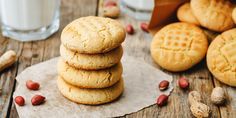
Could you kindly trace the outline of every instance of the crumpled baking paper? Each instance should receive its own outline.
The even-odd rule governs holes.
[[[56,80],[58,75],[56,67],[58,59],[58,57],[32,66],[26,69],[20,74],[16,77],[18,85],[14,93],[13,97],[20,95],[24,97],[26,102],[25,106],[21,106],[15,105],[20,118],[40,118],[44,117],[53,118],[62,118],[67,117],[74,118],[83,117],[85,118],[90,117],[94,117],[98,118],[103,117],[112,117],[123,116],[140,110],[151,105],[155,104],[157,96],[162,93],[158,88],[158,84],[161,80],[165,80],[172,81],[172,77],[158,69],[146,63],[131,56],[124,55],[122,59],[123,69],[123,76],[125,85],[125,89],[123,93],[119,99],[113,102],[107,104],[96,106],[92,106],[73,103],[61,95],[57,88]],[[32,106],[30,101],[32,97],[37,94],[42,95],[46,97],[46,101],[44,104],[37,106]],[[35,81],[40,82],[40,89],[37,91],[31,91],[26,88],[25,84],[28,79]],[[173,89],[171,84],[169,88],[164,93],[168,95],[172,89]]]

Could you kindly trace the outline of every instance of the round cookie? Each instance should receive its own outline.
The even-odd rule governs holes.
[[[71,66],[75,67],[79,69],[92,70],[96,70],[101,69],[108,68],[120,62],[121,58],[123,54],[123,51],[122,46],[119,46],[119,47],[112,50],[106,53],[96,54],[84,54],[78,53],[74,51],[72,51],[66,48],[62,45],[60,47],[60,54],[64,61],[68,63]]]
[[[236,6],[233,10],[232,14],[232,18],[233,18],[235,25],[236,23]]]
[[[126,33],[123,27],[118,21],[109,18],[90,16],[86,17],[83,17],[73,21],[64,28],[61,35],[61,40],[63,45],[69,49],[76,51],[80,53],[95,54],[100,53],[104,53],[109,51],[120,46],[123,41],[124,41]]]
[[[160,31],[156,33],[151,43],[151,55],[155,62],[161,66],[163,68],[167,70],[175,72],[184,71],[190,68],[202,60],[205,56],[208,47],[208,43],[207,39],[205,35],[201,29],[195,25],[189,23],[179,22],[180,23],[176,23],[170,24],[161,29]]]
[[[123,69],[121,63],[119,63],[116,65],[110,68],[101,70],[92,71],[77,69],[73,67],[70,66],[62,60],[60,59],[58,62],[58,72],[61,77],[63,77],[66,82],[72,85],[77,86],[81,88],[103,88],[111,86],[117,82],[121,78]]]
[[[217,36],[211,43],[208,50],[207,55],[207,64],[208,68],[213,75],[220,81],[228,85],[236,87],[236,45],[236,28],[229,30],[222,33],[222,34]]]
[[[192,11],[194,15],[200,23],[201,25],[202,26],[214,31],[221,32],[225,31],[232,28],[234,25],[234,23],[232,19],[232,14],[233,6],[230,2],[229,0],[191,0],[190,4],[191,6]]]
[[[190,3],[186,3],[184,4],[178,8],[177,13],[177,17],[180,21],[190,23],[197,25],[201,25],[200,24],[193,14],[191,8],[190,7]]]
[[[124,89],[124,85],[122,77],[119,82],[118,82],[114,85],[110,87],[101,89],[84,89],[73,86],[67,83],[60,77],[58,77],[57,82],[58,87],[61,94],[70,100],[77,103],[95,105],[107,103],[113,101],[119,97],[122,93]]]

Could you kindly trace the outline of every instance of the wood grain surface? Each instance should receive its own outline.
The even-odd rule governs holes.
[[[18,56],[17,63],[0,73],[0,117],[2,118],[9,117],[13,118],[17,118],[18,116],[17,112],[13,103],[12,94],[16,86],[15,77],[18,73],[22,72],[25,68],[43,61],[50,59],[54,57],[59,56],[60,34],[65,25],[73,20],[83,16],[94,15],[102,16],[102,8],[104,1],[102,0],[61,0],[61,20],[60,27],[59,31],[50,37],[46,40],[33,42],[28,42],[24,43],[7,38],[0,35],[0,55],[7,50],[12,49],[16,51]],[[143,109],[135,113],[125,115],[124,117],[131,118],[135,117],[142,118],[140,117],[148,118],[152,117],[169,118],[190,118],[192,117],[187,99],[188,92],[192,90],[197,90],[202,94],[203,98],[205,104],[209,105],[212,111],[211,117],[216,118],[232,118],[236,117],[236,93],[235,88],[230,87],[222,84],[213,77],[210,73],[207,68],[205,59],[194,67],[188,71],[180,73],[175,73],[165,72],[173,75],[174,81],[171,83],[174,85],[174,89],[169,98],[167,106],[160,108],[155,105]],[[135,35],[127,35],[126,40],[123,45],[125,53],[141,59],[145,62],[151,64],[156,67],[160,69],[152,60],[150,54],[149,48],[152,37],[149,33],[144,32],[140,29],[140,25],[141,21],[138,21],[122,13],[119,19],[117,19],[125,25],[128,24],[132,24],[135,29]],[[226,93],[227,101],[226,105],[218,107],[210,103],[210,95],[212,90],[215,86],[219,86],[223,87]],[[178,77],[188,77],[190,84],[190,88],[185,91],[181,90],[176,84]]]

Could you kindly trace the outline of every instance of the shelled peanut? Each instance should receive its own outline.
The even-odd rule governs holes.
[[[132,25],[130,24],[126,25],[126,29],[125,27],[127,33],[131,35],[134,34],[134,29]]]
[[[16,96],[14,100],[16,104],[18,104],[20,106],[24,106],[25,105],[25,101],[23,97],[21,96]]]
[[[185,77],[181,77],[178,81],[178,84],[181,89],[187,89],[189,87],[189,83],[187,79]]]
[[[34,95],[31,99],[31,104],[34,106],[40,105],[44,103],[46,98],[47,97],[45,97],[41,95],[35,94],[37,95]],[[33,90],[35,91],[39,89],[40,85],[39,83],[31,80],[27,80],[26,82],[26,86],[29,90]],[[25,102],[24,98],[21,96],[16,96],[14,100],[16,101],[14,102],[20,106],[24,106]]]
[[[44,96],[40,95],[36,95],[32,97],[31,102],[33,106],[39,105],[43,103],[44,103],[46,98]]]
[[[144,31],[148,33],[149,32],[148,29],[148,24],[144,22],[143,21],[140,25],[140,28]]]
[[[165,80],[164,80],[160,82],[159,85],[159,90],[164,91],[162,90],[166,90],[169,86],[169,81]]]
[[[104,4],[103,11],[103,16],[105,17],[114,18],[118,18],[120,14],[120,9],[118,5],[117,7],[117,3],[114,1],[108,1]]]
[[[26,83],[26,87],[30,90],[38,90],[40,86],[40,84],[31,80],[27,80]]]
[[[164,94],[160,95],[157,99],[156,104],[160,107],[161,107],[167,104],[168,100],[168,96]]]

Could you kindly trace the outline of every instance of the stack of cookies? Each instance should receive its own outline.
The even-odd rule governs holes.
[[[107,18],[91,16],[87,16],[76,20],[67,25],[62,32],[61,38],[62,43],[60,47],[60,51],[61,57],[58,63],[58,71],[59,75],[57,83],[59,90],[65,97],[74,102],[84,104],[93,104],[91,105],[101,104],[113,101],[120,96],[123,91],[124,87],[123,83],[122,74],[123,69],[120,61],[123,54],[123,50],[121,44],[125,38],[125,31],[121,24],[114,20]]]

